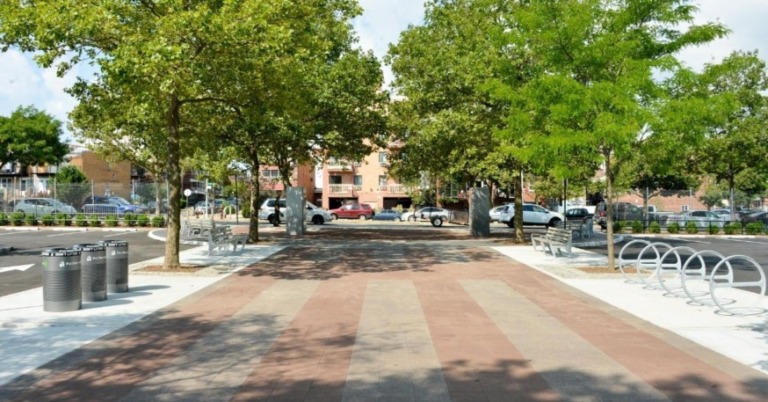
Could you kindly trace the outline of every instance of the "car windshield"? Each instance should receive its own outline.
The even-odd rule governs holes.
[[[131,205],[128,201],[121,197],[114,197],[113,199],[117,205]]]

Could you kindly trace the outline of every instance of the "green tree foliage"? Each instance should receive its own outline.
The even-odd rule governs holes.
[[[55,176],[57,196],[62,202],[79,207],[86,195],[90,190],[87,177],[77,166],[69,165],[60,168]]]
[[[735,52],[718,64],[709,64],[704,68],[698,88],[698,94],[706,99],[707,106],[702,113],[706,126],[703,140],[696,156],[696,160],[701,170],[714,176],[718,182],[727,184],[731,206],[736,204],[733,194],[737,189],[749,194],[760,194],[765,192],[768,181],[768,162],[765,157],[768,152],[768,103],[764,94],[768,87],[768,77],[765,63],[754,53]]]
[[[49,164],[53,165],[62,161],[68,150],[67,144],[62,142],[60,138],[62,134],[61,123],[49,115],[31,106],[18,108],[8,117],[0,116],[0,167],[10,162],[18,163],[24,166],[29,166]]]
[[[727,30],[719,24],[692,25],[696,7],[678,0],[576,0],[570,1],[541,1],[521,2],[514,15],[509,16],[510,28],[503,37],[510,48],[519,50],[516,57],[501,61],[508,71],[525,60],[534,60],[527,70],[534,75],[519,86],[519,79],[509,83],[501,81],[497,93],[505,95],[513,105],[507,120],[508,127],[528,144],[520,154],[527,160],[543,161],[553,170],[561,172],[573,168],[572,155],[578,154],[583,161],[604,161],[607,189],[606,200],[610,205],[613,194],[613,184],[624,165],[644,143],[657,134],[652,129],[655,122],[654,108],[665,95],[654,76],[657,71],[672,69],[677,65],[674,54],[685,47],[708,42],[725,34]],[[609,264],[613,266],[612,209],[608,206]]]

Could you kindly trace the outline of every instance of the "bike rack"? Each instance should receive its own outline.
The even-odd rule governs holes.
[[[623,246],[619,253],[617,266],[625,280],[625,283],[636,284],[644,283],[642,281],[632,277],[625,271],[624,267],[634,265],[637,272],[639,273],[641,266],[647,267],[656,260],[641,260],[638,254],[638,258],[630,260],[625,258],[624,255],[625,251],[628,250],[629,246],[633,244],[639,244],[647,246],[651,244],[650,241],[638,239],[633,239]]]
[[[719,309],[716,313],[721,314],[739,316],[763,314],[768,309],[757,307],[766,293],[766,275],[759,263],[749,256],[741,255],[734,255],[726,258],[719,262],[713,270],[709,282],[709,292],[714,303]],[[731,262],[739,260],[743,260],[752,265],[759,275],[759,280],[755,281],[734,282]],[[732,296],[733,299],[723,299],[721,294],[728,291],[725,289],[754,288],[757,287],[761,291],[754,297],[750,297],[751,292],[739,291],[728,292],[728,296]],[[718,271],[723,268],[727,268],[727,273],[718,275]],[[749,299],[753,299],[751,303],[742,303],[744,299]]]
[[[679,298],[683,298],[688,297],[682,288],[681,280],[681,273],[684,262],[680,252],[687,251],[692,254],[686,261],[694,256],[698,251],[688,246],[680,246],[669,249],[660,259],[661,262],[666,261],[672,254],[675,258],[674,263],[658,264],[656,277],[658,281],[660,288],[665,291],[664,296]],[[674,277],[668,279],[665,270],[670,271],[674,269]],[[705,263],[702,256],[696,256],[703,267]],[[671,286],[669,282],[674,282],[678,286]]]
[[[645,284],[644,289],[655,290],[660,289],[659,285],[651,281],[660,274],[661,267],[666,267],[671,264],[664,264],[660,250],[665,248],[669,250],[673,248],[670,244],[661,242],[654,242],[649,244],[639,252],[636,265],[636,276],[639,283]],[[644,254],[650,249],[655,255],[655,259],[643,259]],[[643,274],[643,268],[648,273],[645,277]]]
[[[723,279],[733,282],[733,271],[730,263],[725,256],[718,252],[711,250],[703,250],[694,254],[686,261],[681,270],[681,284],[684,291],[690,300],[688,303],[694,305],[710,306],[715,305],[708,287],[707,289],[696,288],[696,285],[708,282],[714,278]],[[726,274],[722,275],[714,275],[714,269],[708,273],[705,257],[712,257],[719,258],[718,263],[714,266],[718,267],[724,263],[728,269]],[[690,262],[695,260],[702,262],[700,267],[693,269],[689,269]]]

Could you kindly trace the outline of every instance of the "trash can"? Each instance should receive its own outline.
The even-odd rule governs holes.
[[[98,243],[106,247],[106,280],[108,293],[119,293],[128,292],[128,242],[121,240],[108,240]]]
[[[81,271],[82,300],[87,302],[102,301],[107,300],[106,277],[106,246],[99,244],[77,244],[72,248],[80,251]]]
[[[49,312],[62,312],[79,310],[82,306],[81,293],[81,263],[80,258],[81,252],[77,250],[61,248],[52,248],[42,252],[43,262],[43,310]]]

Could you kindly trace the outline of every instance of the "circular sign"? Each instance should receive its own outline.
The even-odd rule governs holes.
[[[192,193],[193,192],[189,189],[185,189],[183,193],[185,197],[189,197]]]

